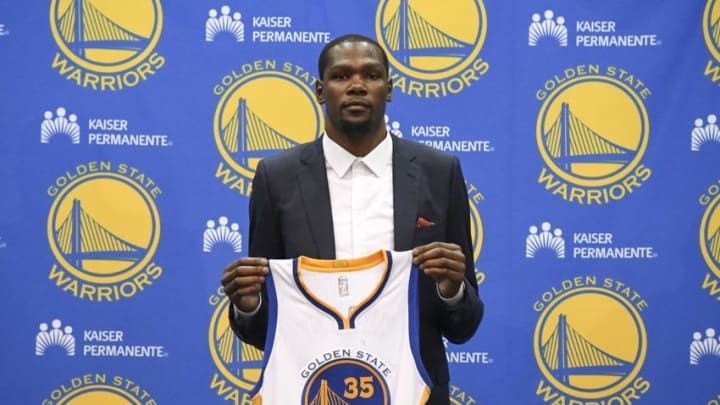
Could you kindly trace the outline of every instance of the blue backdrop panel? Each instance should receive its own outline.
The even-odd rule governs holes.
[[[321,135],[323,110],[314,98],[318,54],[326,41],[353,31],[375,38],[387,50],[394,87],[385,122],[392,133],[455,154],[461,159],[469,193],[477,279],[487,314],[477,334],[464,345],[447,344],[452,404],[720,404],[720,315],[720,130],[717,119],[720,96],[720,4],[716,1],[494,1],[469,0],[269,1],[52,0],[48,2],[0,3],[0,191],[0,281],[3,360],[0,377],[6,404],[249,404],[248,393],[258,380],[263,354],[234,338],[225,316],[228,304],[219,283],[224,266],[247,252],[247,201],[258,160]]]

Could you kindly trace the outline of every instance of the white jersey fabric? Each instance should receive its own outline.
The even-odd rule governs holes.
[[[422,364],[419,351],[419,322],[417,288],[418,268],[412,264],[412,251],[397,252],[382,250],[365,257],[343,260],[320,260],[302,256],[296,259],[269,260],[270,273],[266,280],[269,316],[264,365],[261,378],[251,394],[255,404],[276,405],[352,404],[357,405],[400,405],[425,404],[429,394],[430,380]]]

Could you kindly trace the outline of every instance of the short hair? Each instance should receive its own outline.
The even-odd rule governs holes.
[[[324,71],[327,65],[329,50],[340,43],[347,42],[353,43],[364,42],[368,43],[376,47],[379,51],[382,57],[382,61],[385,68],[385,73],[389,74],[389,64],[387,55],[384,49],[375,40],[360,34],[346,34],[332,40],[325,45],[321,51],[318,61],[318,70],[320,79],[322,79]]]

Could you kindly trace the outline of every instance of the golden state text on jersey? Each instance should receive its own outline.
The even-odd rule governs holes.
[[[549,192],[569,202],[585,205],[604,204],[623,199],[639,189],[650,177],[653,171],[642,162],[649,141],[650,129],[645,101],[652,93],[642,80],[627,70],[614,66],[602,67],[596,64],[572,66],[547,81],[536,93],[537,100],[543,102],[537,119],[536,130],[536,143],[544,164],[540,171],[538,182]]]
[[[114,2],[103,0],[52,0],[50,8],[50,26],[53,38],[59,48],[54,57],[51,65],[60,75],[82,87],[105,91],[116,91],[134,87],[158,72],[165,65],[165,58],[155,51],[162,30],[163,16],[160,0],[125,0],[121,2]]]
[[[41,405],[86,404],[121,405],[157,405],[156,401],[150,393],[134,379],[129,379],[122,376],[103,373],[90,373],[74,377],[50,391],[49,395],[41,401]]]
[[[211,379],[209,387],[221,398],[236,405],[252,404],[249,393],[255,386],[259,380],[262,370],[263,351],[243,342],[235,335],[230,326],[228,316],[230,302],[225,295],[222,287],[209,297],[209,303],[214,310],[209,325],[208,339],[210,354],[216,369]]]
[[[50,271],[49,278],[58,288],[78,298],[95,302],[114,301],[131,298],[154,284],[162,274],[163,268],[154,261],[161,233],[160,218],[156,202],[163,191],[150,175],[129,164],[106,161],[92,161],[79,164],[59,175],[47,189],[47,195],[53,199],[47,222],[47,233],[50,249],[55,260]]]
[[[349,358],[333,360],[316,369],[312,374],[308,373],[308,379],[303,390],[302,405],[322,404],[349,403],[360,405],[391,405],[388,386],[382,374],[373,366],[362,360],[362,351],[356,358]]]
[[[700,224],[699,235],[699,244],[703,259],[710,271],[705,274],[702,283],[702,288],[712,297],[720,302],[720,287],[717,282],[720,281],[720,179],[709,186],[705,192],[700,196],[699,201],[701,205],[705,210]]]
[[[628,405],[635,404],[650,390],[650,382],[640,374],[647,352],[647,335],[642,314],[648,307],[647,301],[631,286],[619,280],[588,275],[564,280],[547,288],[533,304],[533,309],[540,314],[534,331],[533,348],[536,362],[542,376],[537,385],[536,394],[544,403],[587,405],[607,404]]]
[[[244,196],[250,196],[251,183],[257,163],[263,158],[302,143],[312,141],[322,134],[322,110],[315,98],[313,87],[317,78],[305,68],[290,62],[271,60],[259,60],[245,63],[225,76],[214,86],[213,91],[220,99],[215,110],[213,121],[213,132],[216,145],[223,159],[217,166],[215,175],[226,187]]]
[[[489,70],[490,64],[479,56],[484,44],[487,32],[487,15],[483,2],[479,0],[449,0],[441,2],[429,0],[381,0],[377,8],[375,22],[375,29],[378,42],[387,52],[391,66],[390,73],[395,88],[403,93],[421,98],[439,98],[460,93],[479,81]]]

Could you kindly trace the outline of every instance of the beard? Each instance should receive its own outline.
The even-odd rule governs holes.
[[[351,122],[346,120],[340,119],[339,124],[339,128],[345,133],[351,136],[361,136],[365,134],[370,133],[373,127],[373,123],[371,119],[366,120],[358,122]]]

